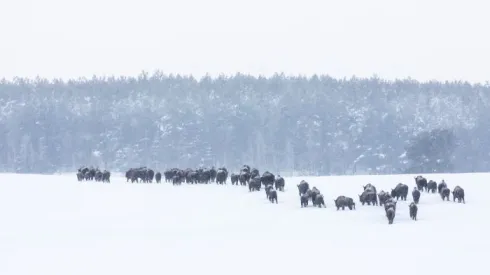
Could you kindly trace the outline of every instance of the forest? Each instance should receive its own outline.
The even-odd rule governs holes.
[[[233,171],[246,164],[286,176],[295,175],[328,175],[490,171],[490,85],[461,82],[421,82],[411,79],[388,81],[377,77],[336,79],[324,74],[309,77],[278,74],[271,77],[259,77],[241,74],[197,79],[191,76],[165,74],[159,71],[152,73],[144,72],[134,77],[100,77],[60,80],[18,78],[0,81],[0,168],[1,172],[36,173],[73,172],[82,165],[91,165],[117,172],[123,172],[129,168],[145,166],[160,170],[174,167],[185,168],[224,166]]]

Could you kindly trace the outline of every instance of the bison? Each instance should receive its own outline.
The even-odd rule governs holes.
[[[301,207],[307,207],[309,202],[309,198],[308,194],[304,193],[306,194],[302,194],[301,193],[300,198]]]
[[[355,204],[353,199],[349,197],[341,196],[334,200],[335,205],[337,208],[338,211],[341,207],[343,211],[344,209],[345,211],[345,207],[347,207],[351,210],[355,209]]]
[[[279,174],[275,179],[274,185],[275,183],[275,189],[276,189],[283,192],[285,187],[285,182],[284,178],[282,178]]]
[[[324,200],[324,196],[321,194],[317,194],[314,200],[313,201],[313,206],[318,206],[320,209],[323,205],[323,207],[326,207]]]
[[[427,189],[428,185],[427,179],[422,176],[418,175],[420,176],[415,177],[415,181],[417,186],[417,189],[420,191],[424,191],[424,189],[428,191]]]
[[[431,180],[430,180],[427,185],[427,192],[429,192],[436,193],[437,189],[437,183],[435,181]]]
[[[394,188],[396,189],[392,189],[391,194],[391,196],[397,199],[397,201],[400,197],[401,199],[406,201],[408,193],[408,186],[404,184],[400,183]]]
[[[438,184],[437,189],[438,189],[438,193],[441,193],[441,190],[446,187],[447,187],[447,185],[443,179],[442,182]]]
[[[411,219],[416,220],[417,220],[417,216],[418,208],[415,202],[412,202],[409,206],[409,214]]]
[[[360,196],[359,194],[359,199],[362,205],[363,205],[366,203],[369,205],[378,205],[378,199],[376,194],[373,190],[367,189],[369,190],[365,190]]]
[[[256,191],[260,191],[261,187],[261,185],[260,178],[256,178],[258,177],[251,179],[248,184],[249,188],[249,192]]]
[[[299,195],[300,196],[306,193],[309,189],[309,185],[306,181],[302,180],[297,186],[298,187]]]
[[[239,180],[239,176],[233,173],[232,173],[230,177],[232,185],[238,185]]]
[[[464,198],[465,194],[464,193],[464,189],[459,186],[456,186],[452,192],[453,196],[453,202],[457,199],[460,204],[461,202],[465,203],[465,199]]]
[[[390,194],[389,193],[382,190],[378,195],[379,201],[379,205],[381,206],[385,204],[385,201],[391,198],[392,198]]]
[[[386,216],[388,220],[388,223],[391,224],[393,223],[395,216],[395,209],[390,207],[386,211]]]
[[[449,188],[445,187],[443,187],[440,192],[440,195],[443,201],[444,201],[446,198],[448,202],[449,200],[450,191]]]
[[[420,191],[416,188],[414,186],[414,190],[412,191],[412,195],[414,203],[417,204],[419,203],[419,200],[421,195]]]
[[[161,183],[162,174],[159,172],[158,171],[155,175],[156,184],[157,183]]]

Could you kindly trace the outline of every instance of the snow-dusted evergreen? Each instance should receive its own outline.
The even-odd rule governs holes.
[[[300,77],[275,76],[270,78],[241,75],[226,77],[197,79],[190,77],[143,73],[137,77],[79,79],[70,81],[35,79],[2,80],[0,84],[0,167],[1,171],[48,173],[58,171],[72,171],[79,166],[92,164],[115,171],[145,165],[158,169],[171,167],[226,166],[233,171],[246,164],[286,175],[291,171],[315,175],[364,173],[441,172],[490,171],[490,85],[472,85],[462,82],[438,82],[420,83],[410,79],[391,82],[374,77],[369,79],[335,79],[328,76]]]

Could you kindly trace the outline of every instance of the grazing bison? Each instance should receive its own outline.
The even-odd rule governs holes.
[[[367,189],[369,190],[365,190],[360,196],[359,194],[359,199],[362,205],[363,205],[366,203],[369,205],[378,205],[378,199],[376,193],[371,189]]]
[[[392,189],[391,194],[391,196],[397,199],[397,200],[400,198],[405,201],[406,201],[408,193],[408,186],[404,184],[400,183],[394,188],[396,189]]]
[[[317,194],[314,200],[313,201],[313,206],[318,206],[320,209],[323,205],[323,207],[326,207],[324,200],[324,196],[321,194]]]
[[[275,179],[274,185],[275,183],[275,189],[276,189],[283,192],[285,187],[285,182],[284,178],[282,178],[279,174]]]
[[[443,179],[442,182],[438,184],[437,189],[438,189],[438,193],[441,193],[441,190],[446,187],[447,187],[447,185]]]
[[[415,181],[417,186],[417,189],[420,191],[424,191],[424,189],[428,191],[427,189],[428,185],[427,179],[422,176],[418,175],[420,176],[415,177]]]
[[[431,180],[430,180],[427,185],[427,191],[429,192],[436,193],[437,189],[437,183],[435,181]]]
[[[389,193],[382,190],[378,195],[379,200],[379,204],[380,206],[384,205],[387,200],[391,198],[392,198],[390,194]]]
[[[386,216],[388,220],[388,223],[391,224],[393,223],[395,216],[395,209],[390,207],[386,211]]]
[[[301,207],[307,207],[309,202],[309,195],[305,193],[300,195],[300,199]]]
[[[349,197],[341,196],[338,197],[338,198],[334,200],[335,205],[337,208],[338,211],[341,207],[343,211],[344,209],[345,211],[345,207],[347,207],[351,210],[355,209],[355,204],[353,199]]]
[[[453,196],[453,201],[455,201],[457,199],[460,204],[462,202],[465,203],[465,199],[464,198],[465,194],[464,193],[464,189],[459,186],[456,186],[452,192]]]
[[[443,187],[440,192],[440,195],[443,201],[444,201],[446,197],[447,201],[449,201],[449,199],[450,192],[449,188],[445,187]]]
[[[417,216],[418,208],[415,202],[412,202],[409,206],[409,210],[410,218],[414,220],[417,220]]]
[[[155,175],[156,184],[157,183],[161,183],[162,174],[159,172],[158,171]]]
[[[414,203],[417,204],[419,203],[419,200],[421,195],[420,191],[416,188],[414,186],[414,190],[412,191],[412,195]]]
[[[306,181],[302,180],[297,186],[298,187],[299,195],[300,196],[306,193],[309,189],[309,185]]]
[[[239,180],[239,176],[233,173],[232,173],[230,177],[232,185],[238,185],[239,183],[238,184]]]

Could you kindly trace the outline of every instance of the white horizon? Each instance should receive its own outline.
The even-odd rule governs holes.
[[[136,76],[145,71],[151,73],[158,70],[166,74],[192,75],[197,78],[204,76],[233,75],[237,73],[268,77],[276,73],[288,75],[328,75],[335,78],[366,77],[376,76],[386,80],[410,78],[419,81],[466,81],[472,83],[487,83],[490,79],[484,65],[490,64],[490,39],[484,34],[490,21],[486,13],[490,4],[480,0],[458,1],[429,0],[401,1],[376,0],[367,2],[359,0],[327,1],[266,1],[181,0],[177,1],[135,0],[118,1],[112,0],[61,1],[5,0],[0,7],[0,31],[2,35],[0,46],[0,78],[11,79],[15,77],[58,79],[68,80],[95,76]]]

